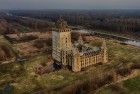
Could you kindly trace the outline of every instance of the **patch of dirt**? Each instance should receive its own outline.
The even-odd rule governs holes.
[[[51,38],[51,32],[44,32],[46,33],[38,32],[30,32],[28,33],[24,33],[12,34],[8,34],[7,36],[12,39],[19,40],[21,38],[19,37],[26,36],[38,36],[38,38],[44,38],[42,39]]]
[[[25,56],[31,56],[37,54],[37,52],[40,52],[39,49],[38,49],[32,45],[33,44],[29,42],[26,42],[22,43],[14,44],[14,45],[18,51],[19,54]]]

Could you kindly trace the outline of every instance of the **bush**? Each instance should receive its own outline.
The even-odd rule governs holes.
[[[131,67],[132,71],[134,69],[140,69],[140,64],[133,64]]]
[[[44,48],[44,46],[52,46],[52,39],[50,38],[48,39],[39,39],[34,41],[33,45],[37,48],[42,49],[40,48]]]
[[[104,78],[100,79],[99,78],[93,79],[89,79],[85,81],[77,81],[76,83],[69,86],[63,89],[64,90],[60,93],[63,94],[87,94],[91,91],[97,90],[99,88],[105,85],[106,84],[111,82],[112,80],[113,82],[113,76],[109,75],[105,75]]]
[[[72,42],[76,41],[80,38],[79,37],[80,34],[76,32],[72,32],[72,34],[71,32]]]
[[[4,44],[0,45],[0,61],[7,60],[5,59],[13,58],[15,55],[16,54],[10,46],[11,45],[7,45],[3,43]]]
[[[130,74],[131,74],[131,69],[129,68],[120,68],[122,69],[118,69],[117,68],[116,73],[122,76],[126,76]]]

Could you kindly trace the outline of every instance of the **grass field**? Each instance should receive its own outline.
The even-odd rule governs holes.
[[[0,61],[4,61],[6,59],[12,58],[16,55],[16,51],[13,47],[10,42],[5,39],[1,34],[0,37]]]
[[[110,86],[106,88],[105,88],[96,94],[140,94],[140,76],[137,76],[137,77],[130,79],[127,80],[112,86]]]
[[[98,76],[106,70],[110,70],[117,67],[117,65],[121,63],[126,65],[126,66],[132,63],[139,63],[140,59],[140,48],[132,46],[127,45],[123,45],[117,42],[118,41],[109,40],[107,42],[109,57],[109,64],[105,65],[100,65],[96,67],[90,67],[86,69],[86,70],[79,73],[72,73],[74,72],[67,70],[69,69],[60,69],[62,70],[52,72],[48,74],[41,75],[36,75],[34,71],[34,67],[43,62],[48,62],[50,55],[46,54],[40,54],[37,56],[31,58],[23,64],[20,64],[16,62],[10,65],[0,66],[1,71],[0,72],[0,88],[2,92],[4,88],[6,83],[10,82],[12,84],[9,84],[15,88],[13,90],[14,94],[30,94],[34,92],[41,91],[45,92],[45,94],[58,92],[61,94],[61,89],[62,89],[67,86],[71,85],[78,81],[85,81],[88,79],[93,78]],[[102,94],[119,94],[117,93],[116,93],[110,89],[105,89]],[[127,88],[131,88],[129,84],[129,83],[133,83],[133,80],[128,81],[124,82],[124,84],[126,87]],[[135,88],[133,88],[129,90],[133,91],[131,92],[135,91]],[[129,93],[132,94],[134,93]]]
[[[126,94],[140,94],[140,76],[136,77],[132,79],[127,80],[123,82],[123,85],[127,90]]]

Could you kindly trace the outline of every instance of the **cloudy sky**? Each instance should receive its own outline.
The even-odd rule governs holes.
[[[0,9],[140,9],[140,0],[0,0]]]

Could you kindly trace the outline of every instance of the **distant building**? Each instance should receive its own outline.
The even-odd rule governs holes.
[[[53,50],[52,54],[54,61],[58,63],[59,65],[71,67],[72,71],[77,72],[81,71],[81,69],[89,66],[92,65],[99,63],[107,63],[108,61],[107,49],[105,40],[103,40],[103,43],[101,47],[92,47],[87,44],[84,44],[82,37],[83,36],[80,36],[78,41],[73,44],[72,45],[71,38],[71,31],[67,24],[67,22],[62,19],[59,19],[56,24],[58,30],[54,31],[52,31],[52,40]]]

